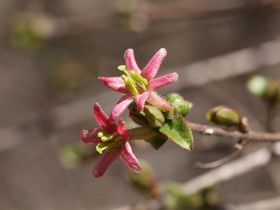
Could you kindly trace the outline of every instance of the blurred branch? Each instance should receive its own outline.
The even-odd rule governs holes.
[[[256,201],[251,203],[247,203],[238,205],[229,205],[228,208],[225,209],[230,210],[278,210],[280,205],[280,197],[275,197],[277,198],[272,198],[264,200]]]
[[[114,27],[123,27],[133,31],[140,31],[145,29],[150,24],[156,22],[168,21],[191,18],[191,19],[200,18],[209,18],[236,15],[252,10],[270,8],[277,8],[277,6],[273,7],[275,5],[279,5],[278,1],[275,2],[259,1],[253,5],[245,3],[243,0],[217,0],[213,1],[209,4],[208,0],[204,0],[183,2],[154,3],[146,0],[119,0],[115,6],[114,13],[110,14],[111,13],[103,14],[98,16],[94,15],[81,16],[77,17],[57,18],[53,18],[52,15],[45,13],[42,8],[43,6],[37,2],[31,5],[33,9],[29,9],[31,15],[40,15],[48,17],[54,26],[51,34],[47,37],[42,37],[46,40],[50,40],[70,35],[82,34],[104,30]],[[31,21],[36,21],[36,16]]]
[[[269,162],[271,158],[271,152],[267,149],[261,149],[247,155],[220,167],[216,169],[210,170],[210,171],[191,180],[181,185],[183,189],[186,194],[193,194],[198,192],[203,189],[214,185],[231,179],[235,177],[249,172],[257,167],[263,166]],[[157,210],[161,208],[163,204],[158,201],[152,201],[143,205],[147,208],[141,208],[144,210]],[[133,206],[125,206],[118,208],[113,210],[133,210]],[[246,208],[248,209],[253,210],[253,208]]]

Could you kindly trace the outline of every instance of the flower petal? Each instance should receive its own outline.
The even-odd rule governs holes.
[[[150,81],[149,82],[149,90],[155,90],[162,87],[166,86],[173,83],[177,81],[178,77],[178,75],[175,71],[174,73],[167,74],[163,76],[153,79]]]
[[[89,144],[98,144],[100,141],[98,137],[97,138],[97,133],[102,130],[98,128],[94,128],[96,129],[88,130],[81,130],[80,134],[80,138],[84,143]]]
[[[110,127],[109,117],[106,114],[102,109],[98,103],[95,103],[93,107],[93,112],[96,120],[98,124],[104,128],[105,128],[105,129]]]
[[[126,140],[128,140],[129,136],[127,131],[124,126],[124,121],[122,120],[120,120],[117,125],[117,132]]]
[[[111,164],[120,154],[120,152],[103,152],[103,155],[102,153],[101,157],[97,163],[93,171],[93,175],[97,178],[102,176],[106,171],[107,169]]]
[[[162,111],[166,111],[170,110],[171,106],[169,102],[168,102],[163,98],[153,91],[151,92],[150,93],[149,98],[147,100],[149,103],[158,108],[162,110]]]
[[[160,66],[167,54],[167,52],[165,48],[161,48],[151,59],[147,65],[146,65],[141,74],[144,77],[149,80],[153,79],[157,73],[160,67]]]
[[[126,141],[124,146],[121,152],[121,154],[120,156],[122,160],[126,163],[129,168],[137,172],[138,172],[142,169],[141,168],[140,164],[138,160],[134,154],[130,145],[128,141]]]
[[[139,95],[135,96],[135,101],[137,106],[140,111],[143,111],[144,109],[145,103],[148,98],[150,93],[149,92],[145,92]]]
[[[136,62],[133,49],[127,49],[124,54],[124,56],[126,67],[129,70],[134,70],[138,73],[141,74],[141,71]]]
[[[129,92],[126,87],[124,81],[123,82],[122,78],[118,77],[98,77],[98,78],[105,86],[110,88],[115,91],[117,91],[123,93],[127,93]]]
[[[110,116],[109,120],[112,121],[113,121],[119,117],[124,111],[133,100],[133,97],[129,96],[130,95],[126,95],[122,97],[113,108],[111,113]]]

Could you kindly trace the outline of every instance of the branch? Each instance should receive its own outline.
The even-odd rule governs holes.
[[[199,134],[206,135],[222,137],[227,137],[232,138],[238,140],[245,140],[253,142],[279,142],[280,140],[280,133],[274,133],[256,132],[252,131],[249,133],[242,133],[238,131],[228,131],[224,129],[213,126],[204,125],[196,123],[188,122],[187,122],[189,126],[192,131]]]

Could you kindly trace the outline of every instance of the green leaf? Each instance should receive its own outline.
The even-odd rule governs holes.
[[[191,150],[192,149],[193,139],[192,133],[188,126],[183,117],[179,117],[165,123],[159,130],[161,133],[165,135],[172,140],[177,144],[183,148],[189,150]]]

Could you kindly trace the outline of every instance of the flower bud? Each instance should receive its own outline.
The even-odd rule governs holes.
[[[82,153],[79,147],[75,145],[66,145],[68,146],[64,147],[62,151],[60,152],[59,157],[61,164],[66,168],[74,168],[78,166],[81,163],[82,159]]]
[[[11,31],[11,39],[13,43],[17,46],[30,50],[34,50],[38,48],[42,45],[44,41],[48,39],[54,34],[56,27],[56,23],[52,17],[48,15],[46,15],[42,13],[20,13],[16,18],[15,22]]]
[[[147,119],[146,121],[145,113],[142,111],[141,111],[137,108],[135,103],[131,103],[128,108],[129,112],[129,117],[137,124],[145,127],[148,126],[149,126]]]
[[[184,98],[180,95],[176,93],[172,93],[168,95],[167,94],[166,100],[174,107],[177,112],[178,113],[184,117],[188,114],[191,109],[193,104],[191,102],[184,100]]]
[[[247,86],[250,92],[255,95],[259,97],[263,98],[273,103],[279,103],[280,101],[280,86],[277,81],[265,78],[265,77],[257,75],[250,78],[247,84]]]
[[[128,176],[128,181],[137,189],[143,192],[144,193],[149,195],[149,197],[156,198],[159,194],[159,190],[157,180],[151,167],[148,162],[142,161],[141,162],[142,168],[141,172],[137,173],[130,172]]]
[[[239,113],[235,110],[225,106],[217,106],[207,112],[207,120],[214,123],[221,125],[230,126],[239,126],[241,122],[241,117]]]
[[[144,111],[145,115],[146,118],[148,122],[151,127],[156,128],[161,127],[165,121],[165,118],[163,114],[160,109],[157,108],[153,106],[149,105],[145,105]]]

